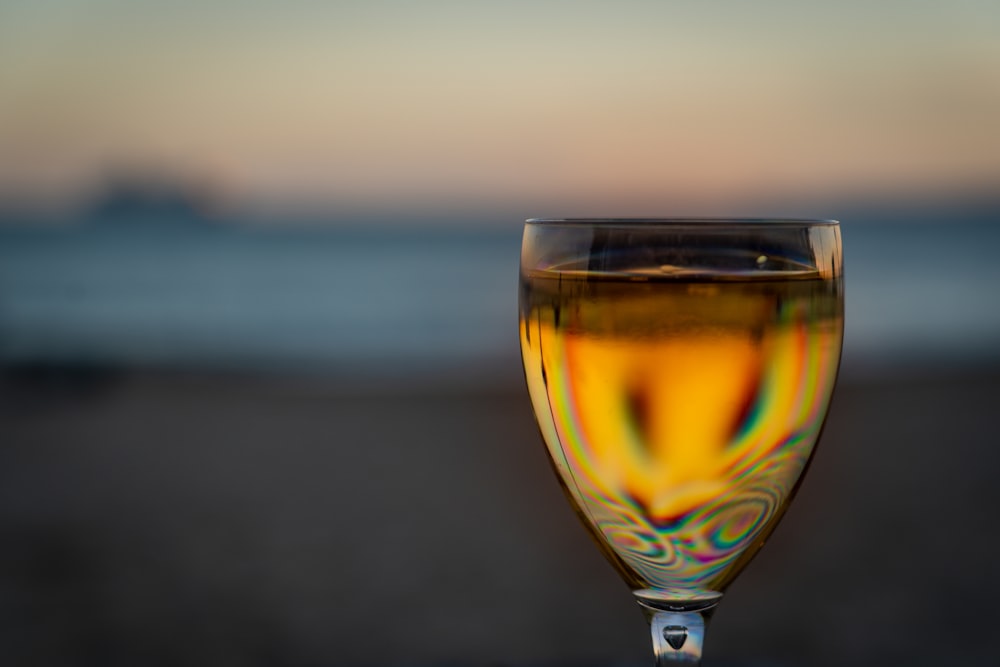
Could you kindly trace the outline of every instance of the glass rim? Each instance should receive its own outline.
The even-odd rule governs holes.
[[[841,222],[831,219],[783,218],[711,217],[582,217],[580,218],[530,218],[525,221],[526,225],[628,227],[657,226],[679,228],[698,228],[731,226],[735,228],[798,227],[804,228],[838,226]]]

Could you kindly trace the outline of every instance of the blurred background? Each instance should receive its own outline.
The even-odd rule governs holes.
[[[843,221],[848,304],[842,379],[811,475],[772,541],[726,596],[708,638],[709,665],[995,665],[997,509],[995,417],[1000,387],[1000,3],[977,0],[859,2],[447,1],[287,2],[64,0],[0,0],[0,602],[0,663],[14,665],[640,665],[649,662],[647,629],[628,592],[576,523],[550,472],[522,384],[516,333],[516,278],[521,227],[524,217],[710,215],[822,217]]]

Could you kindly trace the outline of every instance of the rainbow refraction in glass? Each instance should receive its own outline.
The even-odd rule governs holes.
[[[810,457],[822,425],[838,367],[843,324],[840,278],[821,278],[816,271],[748,275],[602,275],[551,270],[522,273],[520,336],[527,383],[540,428],[562,483],[584,522],[634,590],[679,601],[721,592],[760,547],[789,502]]]

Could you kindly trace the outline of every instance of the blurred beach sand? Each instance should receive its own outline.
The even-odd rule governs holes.
[[[647,630],[632,598],[578,525],[548,466],[523,388],[513,372],[506,380],[488,374],[463,382],[358,386],[324,377],[22,369],[5,371],[0,382],[0,529],[5,537],[0,556],[0,663],[16,665],[637,665],[649,662]],[[979,370],[843,379],[820,448],[798,498],[768,545],[731,589],[715,617],[708,641],[709,660],[781,665],[996,664],[992,632],[1000,617],[991,601],[1000,595],[995,569],[997,507],[995,413],[1000,401],[1000,367]]]

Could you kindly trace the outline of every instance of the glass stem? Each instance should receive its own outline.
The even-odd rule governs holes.
[[[694,610],[669,610],[657,609],[642,605],[650,626],[656,667],[669,667],[679,665],[699,665],[701,661],[705,631],[715,607],[711,607]]]

